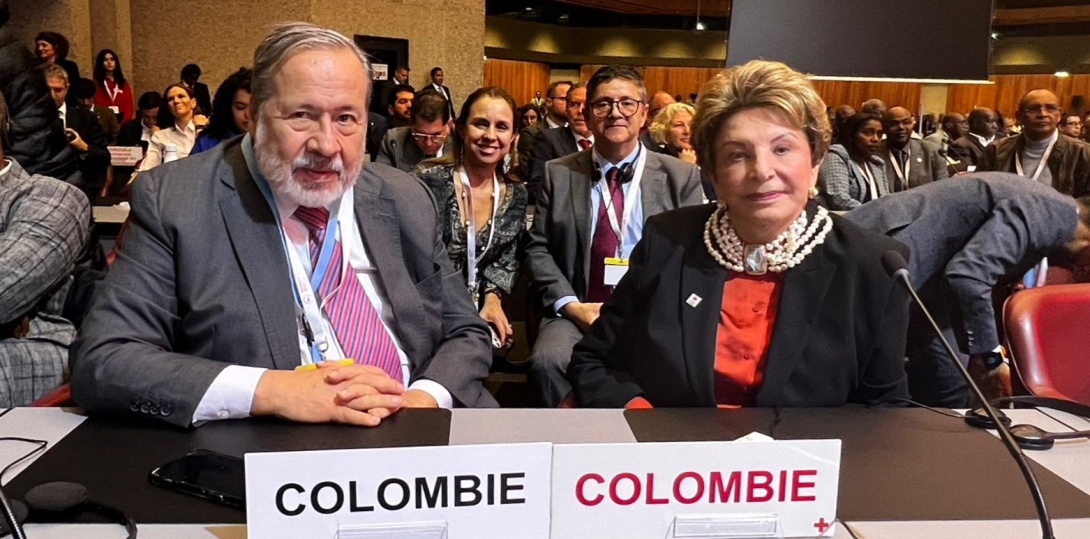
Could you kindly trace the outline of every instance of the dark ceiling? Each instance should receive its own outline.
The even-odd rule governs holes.
[[[696,26],[698,4],[700,8],[699,20],[707,31],[726,31],[729,26],[730,0],[486,0],[487,15],[506,17],[535,22],[576,27],[694,30]],[[1090,35],[1090,0],[995,0],[996,10],[1029,10],[1035,8],[1054,8],[1078,10],[1071,21],[1062,20],[1028,24],[999,24],[995,29],[1003,36]]]

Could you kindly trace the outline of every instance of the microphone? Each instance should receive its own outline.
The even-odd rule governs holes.
[[[882,254],[881,263],[886,272],[896,280],[901,281],[910,293],[914,302],[920,309],[943,344],[951,360],[976,397],[981,402],[985,412],[994,422],[1000,438],[1018,465],[1034,500],[1041,526],[1043,539],[1055,539],[1049,514],[1038,482],[1027,460],[1005,424],[999,420],[997,412],[985,397],[964,366],[917,293],[909,278],[907,263],[902,255],[896,251],[890,250]]]

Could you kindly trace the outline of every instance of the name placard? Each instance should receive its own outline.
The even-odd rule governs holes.
[[[249,539],[300,537],[323,539],[349,535],[361,537],[386,536],[378,531],[393,526],[403,529],[435,529],[436,523],[445,524],[446,535],[434,535],[450,539],[492,537],[548,538],[549,533],[552,444],[546,443],[367,449],[265,453],[252,453],[245,455],[247,524]]]
[[[388,68],[388,64],[374,63],[372,67],[373,80],[382,81],[388,80],[389,76]]]
[[[552,513],[552,539],[615,537],[659,539],[681,537],[833,537],[842,443],[838,440],[733,443],[720,442],[554,445]]]
[[[116,166],[124,166],[131,167],[136,165],[143,157],[143,149],[138,146],[133,147],[125,146],[108,146],[107,149],[111,156],[111,165]]]

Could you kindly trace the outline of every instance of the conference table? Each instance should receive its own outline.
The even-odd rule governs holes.
[[[993,433],[968,426],[963,420],[920,408],[855,408],[836,409],[644,410],[635,411],[578,409],[404,410],[373,430],[335,425],[297,425],[269,419],[213,422],[189,431],[138,421],[92,416],[73,408],[17,408],[0,411],[0,436],[19,436],[49,441],[48,449],[7,472],[4,488],[10,498],[19,499],[32,486],[59,479],[85,484],[92,499],[119,507],[139,522],[141,539],[199,538],[238,539],[246,537],[245,512],[148,485],[147,474],[152,468],[199,448],[240,456],[246,452],[536,442],[560,444],[732,440],[756,431],[780,440],[838,438],[843,440],[838,516],[858,538],[985,537],[993,539],[1041,537],[1032,502],[1016,466]],[[1053,518],[1057,538],[1090,538],[1090,440],[1061,441],[1050,451],[1029,452]],[[124,538],[123,528],[84,515],[78,524],[30,523],[25,528],[30,538]],[[1090,421],[1054,410],[1007,410],[1015,423],[1030,423],[1049,431],[1090,430]],[[0,467],[14,461],[33,448],[26,444],[0,441]],[[844,525],[837,526],[835,538],[853,538]]]

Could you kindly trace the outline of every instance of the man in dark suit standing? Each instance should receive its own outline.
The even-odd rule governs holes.
[[[544,130],[567,126],[566,98],[568,91],[572,85],[571,81],[564,80],[551,83],[547,90],[547,97],[545,101],[545,116],[543,120],[523,129],[519,135],[517,147],[519,158],[519,176],[525,182],[529,182],[532,176],[534,158],[533,149],[534,143]]]
[[[1090,195],[1090,146],[1060,133],[1058,128],[1061,112],[1059,98],[1046,88],[1029,91],[1021,100],[1017,114],[1023,129],[1019,135],[998,140],[984,149],[977,171],[991,171],[1012,172],[1031,180],[1053,186],[1059,192],[1076,197]]]
[[[889,235],[910,248],[909,276],[950,341],[959,343],[971,370],[981,378],[1003,365],[997,356],[1000,344],[991,294],[996,285],[1014,283],[1046,255],[1053,265],[1090,244],[1090,218],[1085,199],[1074,200],[1039,182],[1031,182],[1010,173],[977,173],[883,197],[847,212],[845,218],[864,228]],[[924,404],[949,407],[967,407],[970,390],[949,361],[945,349],[919,311],[914,313],[910,324],[907,354],[910,394]]]
[[[445,250],[431,196],[423,184],[388,166],[364,163],[369,61],[350,38],[306,23],[291,23],[275,29],[256,50],[253,77],[253,132],[195,156],[155,168],[134,185],[129,233],[115,263],[95,294],[72,356],[72,392],[76,402],[90,411],[160,420],[182,427],[209,420],[271,415],[299,422],[338,422],[372,426],[404,407],[495,406],[482,384],[491,362],[488,329],[476,311]]]
[[[453,118],[457,117],[457,112],[450,89],[444,85],[444,73],[442,67],[433,67],[430,73],[431,82],[431,86],[444,97],[447,101],[449,112],[449,116]]]
[[[956,156],[961,161],[967,162],[971,166],[978,166],[982,158],[985,148],[995,141],[998,130],[998,116],[993,109],[979,107],[970,112],[968,117],[969,131],[967,135],[956,140],[950,144],[950,153]]]
[[[202,73],[201,68],[196,64],[188,64],[181,70],[181,82],[186,86],[193,91],[194,97],[197,101],[201,114],[208,115],[213,114],[210,93],[207,85],[198,81]]]
[[[924,141],[912,138],[916,122],[911,113],[903,107],[894,107],[887,110],[883,116],[882,121],[886,136],[883,146],[881,156],[885,161],[885,175],[889,183],[889,192],[897,192],[949,177],[945,161],[937,149]]]
[[[569,88],[566,98],[566,114],[568,119],[567,126],[539,131],[533,146],[533,162],[531,176],[526,188],[536,196],[544,179],[546,165],[548,161],[588,149],[594,144],[594,135],[587,123],[585,112],[587,89],[583,83],[576,83]]]
[[[388,131],[382,140],[375,161],[410,173],[421,161],[446,154],[450,150],[448,140],[450,121],[448,103],[442,95],[430,89],[424,89],[414,97],[410,117],[410,126],[395,128]]]
[[[546,312],[531,354],[530,377],[545,406],[555,407],[571,389],[565,374],[575,344],[598,317],[599,310],[626,267],[625,262],[642,235],[644,220],[661,212],[703,202],[699,169],[693,165],[644,149],[637,138],[647,115],[647,94],[641,74],[629,66],[607,66],[598,70],[585,88],[576,85],[569,92],[570,111],[578,110],[596,139],[593,149],[588,148],[547,163],[525,259],[535,286],[542,292]]]
[[[58,109],[58,113],[71,147],[76,151],[79,159],[79,173],[69,177],[67,181],[80,188],[92,203],[97,198],[99,190],[105,182],[107,169],[110,163],[110,155],[107,149],[109,143],[108,136],[101,126],[95,114],[78,103],[74,100],[69,101],[67,97],[70,87],[66,72],[61,66],[53,65],[46,69],[46,80]]]

